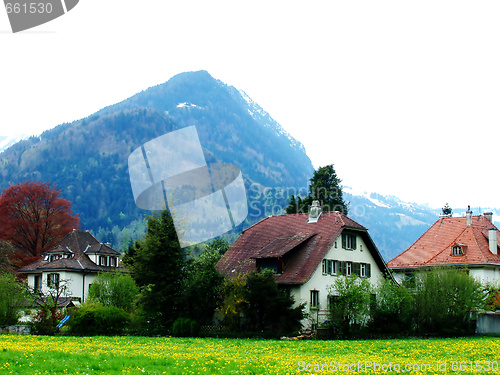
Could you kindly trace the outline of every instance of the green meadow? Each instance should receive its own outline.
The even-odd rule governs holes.
[[[332,341],[309,340],[305,341],[280,341],[276,340],[149,337],[110,337],[34,336],[1,335],[0,340],[0,374],[242,374],[321,374],[344,373],[356,374],[405,373],[415,374],[426,373],[499,373],[500,351],[500,338],[479,337],[446,339],[411,339]]]

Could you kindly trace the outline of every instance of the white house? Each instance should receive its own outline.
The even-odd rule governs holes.
[[[88,295],[89,288],[99,272],[122,270],[119,260],[120,253],[114,250],[107,244],[103,244],[96,240],[89,232],[80,230],[73,230],[58,244],[44,254],[41,259],[19,269],[19,273],[27,275],[28,283],[31,288],[45,292],[51,287],[57,287],[63,280],[67,282],[67,292],[62,296],[64,300],[76,300],[83,303]]]
[[[484,284],[490,283],[500,286],[500,270],[499,233],[492,220],[492,213],[486,213],[482,215],[473,215],[469,207],[465,217],[454,217],[444,214],[413,244],[406,250],[387,263],[399,283],[408,275],[420,269],[427,269],[438,266],[467,267],[469,273]]]
[[[330,298],[329,289],[337,277],[348,276],[355,274],[367,279],[375,286],[383,278],[391,275],[383,259],[368,233],[367,229],[340,212],[322,212],[318,206],[311,208],[311,214],[295,214],[272,216],[264,219],[242,232],[242,233],[217,264],[217,269],[228,277],[254,270],[271,269],[275,272],[277,281],[280,286],[288,289],[298,303],[306,302],[308,311],[312,319],[312,329],[327,319],[327,309]],[[306,326],[309,322],[303,322]]]

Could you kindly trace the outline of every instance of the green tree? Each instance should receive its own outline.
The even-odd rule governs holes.
[[[319,201],[323,211],[339,211],[347,215],[349,208],[348,203],[344,201],[341,185],[342,181],[338,178],[333,165],[327,165],[316,170],[313,176],[310,180],[308,195],[302,200],[298,196],[298,200],[293,195],[286,210],[287,214],[296,213],[304,213],[309,211],[309,208],[314,200],[318,200]]]
[[[263,272],[252,272],[246,277],[245,294],[246,303],[244,306],[244,312],[248,329],[251,331],[264,331],[279,333],[288,333],[297,332],[301,327],[301,321],[304,316],[303,310],[305,306],[304,304],[294,307],[295,303],[294,298],[278,287],[272,271],[267,270]]]
[[[417,328],[420,333],[431,334],[452,334],[450,335],[473,333],[473,326],[470,317],[470,312],[485,309],[488,295],[488,291],[478,281],[468,274],[468,269],[446,268],[436,268],[428,271],[422,271],[416,274],[413,291],[415,299]]]
[[[141,298],[146,320],[154,331],[161,332],[167,332],[180,313],[180,299],[182,292],[182,272],[184,264],[184,257],[177,236],[171,215],[168,211],[164,210],[154,214],[148,218],[147,229],[144,238],[137,240],[133,246],[129,248],[124,257],[123,263],[128,267],[141,290]]]
[[[415,313],[414,304],[414,299],[407,288],[399,285],[390,279],[385,279],[381,281],[376,290],[376,298],[371,305],[371,313],[372,321],[370,322],[371,330],[380,334],[407,334],[411,332],[413,327],[413,317]]]
[[[359,332],[361,328],[365,327],[369,321],[370,307],[372,291],[371,285],[367,279],[358,277],[357,274],[345,277],[338,277],[335,281],[329,288],[329,317],[333,330],[333,334],[338,337],[345,337]]]
[[[0,274],[0,325],[12,325],[17,323],[19,315],[20,308],[24,306],[27,296],[26,288],[16,280],[14,275],[9,273]]]
[[[103,272],[98,275],[92,285],[89,292],[89,300],[93,302],[98,302],[105,306],[114,306],[129,312],[133,311],[134,304],[139,292],[139,289],[134,279],[129,274],[117,271],[115,272]]]
[[[202,253],[197,257],[188,261],[185,270],[183,277],[183,294],[182,298],[183,302],[183,316],[195,320],[200,324],[210,324],[212,320],[215,310],[221,301],[224,282],[224,278],[222,274],[216,270],[216,264],[228,248],[228,244],[223,239],[217,239],[210,243]]]

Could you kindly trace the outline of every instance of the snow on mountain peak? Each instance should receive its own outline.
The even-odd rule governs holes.
[[[28,138],[29,136],[22,134],[23,135],[4,136],[0,136],[0,152],[2,152],[11,146],[20,141]]]

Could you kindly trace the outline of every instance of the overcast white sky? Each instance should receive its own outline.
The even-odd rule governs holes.
[[[12,34],[6,12],[0,10],[0,135],[25,133],[35,134],[59,124],[81,118],[154,85],[162,83],[180,72],[205,69],[215,78],[243,90],[304,145],[315,167],[333,163],[343,183],[356,189],[394,195],[404,200],[441,207],[447,202],[453,207],[500,207],[498,167],[500,118],[500,1],[486,1],[252,1],[82,0],[74,9],[56,20],[24,32]]]

